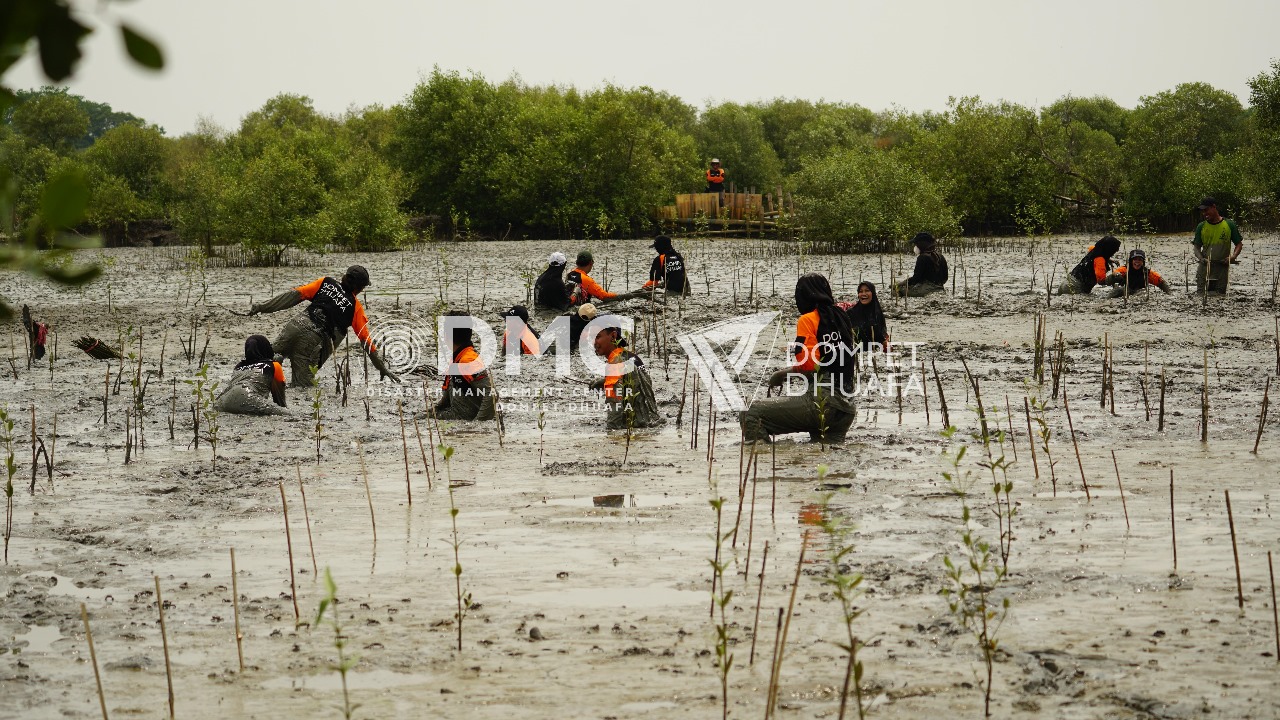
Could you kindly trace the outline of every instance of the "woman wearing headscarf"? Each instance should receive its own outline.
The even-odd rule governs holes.
[[[627,348],[627,342],[620,327],[609,327],[601,330],[594,339],[593,346],[595,353],[606,360],[605,377],[592,382],[591,387],[602,390],[607,407],[606,430],[622,430],[655,427],[665,424],[665,419],[659,412],[650,376],[642,360]]]
[[[496,402],[496,392],[488,371],[473,344],[472,329],[469,325],[453,328],[449,342],[452,361],[452,373],[446,375],[442,388],[442,397],[435,407],[438,418],[444,420],[491,420],[495,418]],[[469,317],[466,313],[456,311],[445,314],[451,317]]]
[[[536,280],[534,286],[534,303],[536,309],[547,309],[563,311],[568,310],[571,304],[570,294],[564,281],[564,272],[567,262],[567,257],[562,252],[553,252],[548,259],[548,266]]]
[[[878,298],[875,285],[867,280],[859,283],[857,290],[858,301],[846,309],[856,346],[864,350],[875,344],[883,347],[889,340],[886,320]]]
[[[913,237],[912,244],[917,257],[912,276],[893,287],[893,295],[898,296],[919,297],[944,290],[949,277],[947,262],[937,247],[936,239],[929,232],[920,232]]]
[[[515,305],[509,310],[503,313],[504,322],[508,329],[504,331],[502,338],[503,353],[507,352],[509,330],[514,328],[519,339],[520,354],[535,355],[541,354],[540,339],[540,334],[529,325],[530,320],[527,308],[521,305]]]
[[[285,377],[280,363],[275,361],[273,347],[269,340],[263,335],[250,335],[245,342],[245,357],[235,367],[231,379],[215,399],[214,407],[217,411],[236,414],[259,415],[286,414]]]
[[[1115,237],[1107,235],[1088,248],[1085,255],[1070,272],[1058,290],[1058,294],[1089,294],[1097,284],[1104,282],[1111,268],[1117,264],[1112,258],[1120,249],[1120,241]]]
[[[794,364],[776,372],[769,379],[770,388],[784,386],[790,375],[803,375],[806,381],[804,391],[790,394],[784,388],[782,397],[756,399],[749,408],[739,414],[745,441],[769,440],[771,436],[808,431],[812,440],[829,443],[841,443],[854,419],[853,393],[855,381],[855,335],[847,314],[836,305],[829,282],[822,274],[810,273],[798,279],[795,292],[795,302],[800,314],[792,347]]]

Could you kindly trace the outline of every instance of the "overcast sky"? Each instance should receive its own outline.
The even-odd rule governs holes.
[[[171,137],[191,131],[201,116],[233,130],[244,116],[281,91],[309,96],[319,111],[336,115],[351,107],[400,103],[433,68],[479,73],[493,83],[517,75],[528,85],[557,84],[587,89],[610,83],[625,87],[645,85],[674,94],[697,107],[726,101],[747,102],[783,97],[856,103],[877,111],[896,105],[911,111],[944,109],[949,96],[976,95],[991,102],[1003,99],[1043,107],[1064,95],[1105,95],[1126,106],[1183,82],[1202,81],[1248,100],[1247,80],[1265,70],[1280,53],[1280,0],[739,0],[734,2],[583,0],[200,0],[141,0],[107,3],[76,1],[85,16],[101,28],[88,41],[86,59],[70,85],[73,92],[161,125]],[[160,42],[167,56],[165,69],[155,74],[128,64],[115,24],[122,17]],[[6,76],[11,88],[27,88],[45,84],[29,57]]]

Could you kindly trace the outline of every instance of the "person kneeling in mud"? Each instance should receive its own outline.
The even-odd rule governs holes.
[[[949,278],[947,262],[937,247],[936,241],[930,233],[922,232],[916,234],[912,241],[917,258],[912,276],[893,287],[893,296],[922,297],[945,289],[945,285]]]
[[[595,337],[593,345],[596,354],[606,360],[605,377],[591,382],[591,388],[603,390],[607,408],[606,430],[622,430],[655,427],[665,423],[665,419],[659,412],[651,380],[646,368],[638,356],[626,349],[627,343],[619,326],[602,329]]]
[[[352,265],[339,281],[327,276],[285,292],[263,303],[253,305],[248,314],[271,313],[290,308],[306,300],[311,301],[306,311],[294,316],[283,327],[274,345],[277,351],[290,360],[293,387],[313,387],[316,383],[312,369],[321,367],[344,337],[348,328],[353,329],[381,377],[400,382],[399,376],[387,368],[369,333],[366,315],[357,295],[370,285],[369,273],[362,265]]]
[[[1090,294],[1096,285],[1105,281],[1110,270],[1116,263],[1112,258],[1120,250],[1120,241],[1109,234],[1087,249],[1086,254],[1071,271],[1058,289],[1058,294]]]
[[[464,327],[453,327],[449,341],[452,363],[446,370],[446,376],[442,388],[442,397],[435,407],[437,417],[442,420],[491,420],[495,418],[496,392],[488,371],[473,344],[472,330],[469,324]],[[466,313],[454,311],[447,313],[447,317],[468,317]]]
[[[285,378],[281,365],[275,361],[273,347],[269,340],[263,335],[250,335],[245,342],[245,357],[236,365],[230,381],[215,399],[214,408],[220,412],[251,415],[271,415],[286,414]]]
[[[1156,272],[1147,268],[1145,252],[1140,249],[1135,249],[1130,252],[1127,265],[1119,268],[1105,279],[1103,284],[1115,286],[1109,294],[1109,298],[1118,298],[1144,291],[1150,285],[1154,285],[1166,293],[1172,292],[1171,285]]]
[[[515,326],[519,337],[520,345],[520,354],[537,356],[541,353],[540,334],[529,325],[530,320],[527,308],[521,305],[515,305],[509,310],[503,313],[504,322],[508,328]],[[507,352],[508,338],[508,330],[504,330],[502,341],[503,352]],[[506,320],[513,317],[516,321]]]
[[[847,314],[836,305],[829,282],[822,274],[810,273],[798,279],[795,292],[795,303],[801,315],[797,323],[795,339],[791,346],[795,364],[772,374],[769,380],[769,387],[783,387],[791,376],[799,375],[804,382],[803,391],[791,393],[784,388],[782,397],[758,399],[739,415],[745,441],[770,440],[772,436],[807,431],[813,441],[831,443],[842,443],[855,417],[852,397],[856,368],[855,334]]]

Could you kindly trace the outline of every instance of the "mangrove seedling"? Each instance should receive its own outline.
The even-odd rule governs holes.
[[[726,587],[724,580],[724,572],[728,564],[722,552],[724,542],[734,532],[722,530],[722,512],[725,498],[719,496],[709,502],[716,515],[715,546],[714,558],[710,560],[713,574],[712,593],[712,616],[715,620],[715,610],[719,608],[719,619],[715,622],[716,636],[716,665],[720,680],[722,700],[722,719],[727,720],[729,715],[728,704],[728,679],[734,657],[730,650],[730,627],[726,617],[726,608],[732,600],[734,592]]]
[[[446,467],[447,484],[450,504],[450,514],[452,529],[451,545],[453,550],[455,561],[453,572],[455,577],[456,597],[457,602],[455,616],[457,623],[457,651],[462,652],[463,623],[464,618],[471,605],[471,593],[463,591],[461,581],[462,569],[459,550],[461,542],[456,519],[459,511],[455,501],[454,490],[451,473],[451,459],[455,447],[441,443],[439,447]]]
[[[330,570],[327,566],[324,577],[326,586],[326,596],[321,600],[313,627],[319,627],[322,622],[327,622],[334,631],[334,646],[337,652],[338,660],[331,668],[339,673],[343,692],[343,704],[341,708],[345,719],[350,720],[359,705],[350,702],[347,680],[347,674],[358,661],[358,655],[346,655],[345,648],[348,642],[340,623],[340,615],[337,609],[336,585],[332,577]],[[325,618],[326,610],[330,610],[329,619]]]
[[[315,437],[316,457],[317,466],[320,462],[320,457],[321,443],[324,436],[324,429],[322,412],[323,408],[323,392],[318,382],[314,390],[311,406]],[[318,367],[314,366],[310,366],[310,370],[313,378],[318,371]]]
[[[849,561],[855,547],[852,541],[854,525],[845,518],[837,518],[831,510],[830,504],[835,493],[828,493],[821,501],[821,518],[820,527],[828,540],[828,576],[821,581],[840,603],[841,617],[845,630],[845,640],[832,642],[846,654],[847,660],[840,700],[838,719],[845,718],[851,683],[860,720],[865,718],[867,709],[864,703],[861,691],[861,682],[863,675],[863,666],[857,654],[866,644],[855,635],[854,623],[865,611],[854,604],[863,592],[861,588],[863,574],[852,571]],[[819,466],[818,471],[820,484],[827,470],[826,466]]]
[[[13,478],[17,471],[13,448],[13,435],[14,421],[10,418],[6,408],[0,408],[0,442],[3,442],[5,451],[5,483],[4,490],[6,499],[4,541],[4,561],[7,566],[9,546],[12,533],[13,521],[13,501],[14,493]]]

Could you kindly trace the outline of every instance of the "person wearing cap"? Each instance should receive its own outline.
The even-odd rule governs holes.
[[[345,336],[348,328],[353,329],[375,368],[379,370],[381,377],[400,382],[398,375],[390,370],[370,337],[366,315],[357,295],[371,284],[367,270],[361,265],[352,265],[340,280],[327,276],[284,292],[262,303],[252,305],[249,314],[272,313],[290,308],[306,300],[310,301],[307,310],[289,319],[273,344],[275,351],[289,359],[293,387],[313,387],[316,383],[311,367],[320,368]]]
[[[1216,200],[1212,197],[1205,197],[1197,208],[1202,214],[1203,220],[1197,225],[1192,242],[1194,255],[1199,262],[1197,277],[1197,291],[1203,293],[1224,294],[1228,285],[1230,264],[1238,258],[1242,249],[1242,236],[1235,222],[1220,215]]]
[[[548,266],[536,280],[534,286],[534,304],[536,309],[549,309],[563,311],[568,310],[572,303],[570,293],[564,281],[564,271],[568,260],[563,252],[553,252],[548,259]]]
[[[1106,277],[1103,284],[1114,286],[1109,295],[1110,298],[1118,298],[1141,292],[1150,285],[1154,285],[1167,293],[1172,292],[1170,285],[1160,274],[1147,267],[1145,251],[1139,249],[1135,249],[1130,252],[1127,264],[1121,267]]]
[[[442,388],[441,398],[435,406],[436,418],[443,420],[494,420],[496,408],[496,392],[489,373],[474,346],[471,326],[454,327],[448,340],[454,371],[446,375]],[[453,311],[445,314],[452,317],[468,317],[466,312]]]
[[[607,407],[606,430],[622,430],[657,427],[665,423],[665,419],[659,412],[652,382],[645,366],[638,356],[626,349],[627,344],[620,327],[608,327],[598,332],[593,342],[594,353],[606,360],[605,376],[590,383],[592,388],[602,390]]]
[[[529,325],[529,314],[527,308],[521,305],[516,305],[503,314],[504,319],[509,318],[514,318],[520,322],[514,323],[518,329],[520,341],[520,354],[539,355],[541,351],[540,346],[540,334]],[[502,341],[504,352],[508,345],[508,331],[504,330]],[[513,353],[514,348],[510,348]]]
[[[795,303],[801,314],[797,322],[795,340],[791,343],[792,365],[774,372],[768,380],[769,388],[786,386],[792,377],[803,382],[803,389],[795,391],[784,390],[782,396],[756,399],[739,416],[744,442],[769,441],[775,435],[808,432],[813,442],[842,443],[855,418],[854,394],[856,390],[856,333],[846,312],[836,304],[830,284],[826,277],[817,273],[809,273],[796,280]]]
[[[948,267],[945,258],[937,248],[936,240],[929,232],[919,232],[911,241],[917,257],[912,276],[893,287],[894,296],[920,297],[944,290],[948,277]]]
[[[1058,289],[1058,294],[1090,294],[1096,285],[1105,281],[1109,272],[1118,263],[1112,258],[1120,249],[1120,241],[1109,234],[1087,248],[1086,253],[1073,269],[1068,274]]]
[[[629,293],[612,293],[606,290],[589,275],[594,263],[592,252],[583,250],[577,256],[575,269],[568,274],[567,283],[572,301],[574,305],[586,302],[604,302],[630,299],[644,295],[640,291]]]
[[[686,268],[683,256],[674,249],[671,238],[664,235],[657,236],[650,247],[658,252],[651,265],[649,281],[642,286],[642,290],[651,291],[656,287],[665,289],[667,293],[684,294],[688,293],[689,289],[686,278]]]
[[[713,158],[706,173],[707,186],[705,192],[723,194],[724,192],[725,171],[721,166],[719,158]]]
[[[251,415],[265,415],[288,414],[285,390],[285,379],[281,365],[274,358],[274,347],[264,335],[251,335],[246,339],[244,359],[236,364],[230,381],[219,392],[214,402],[214,408],[220,412]]]

